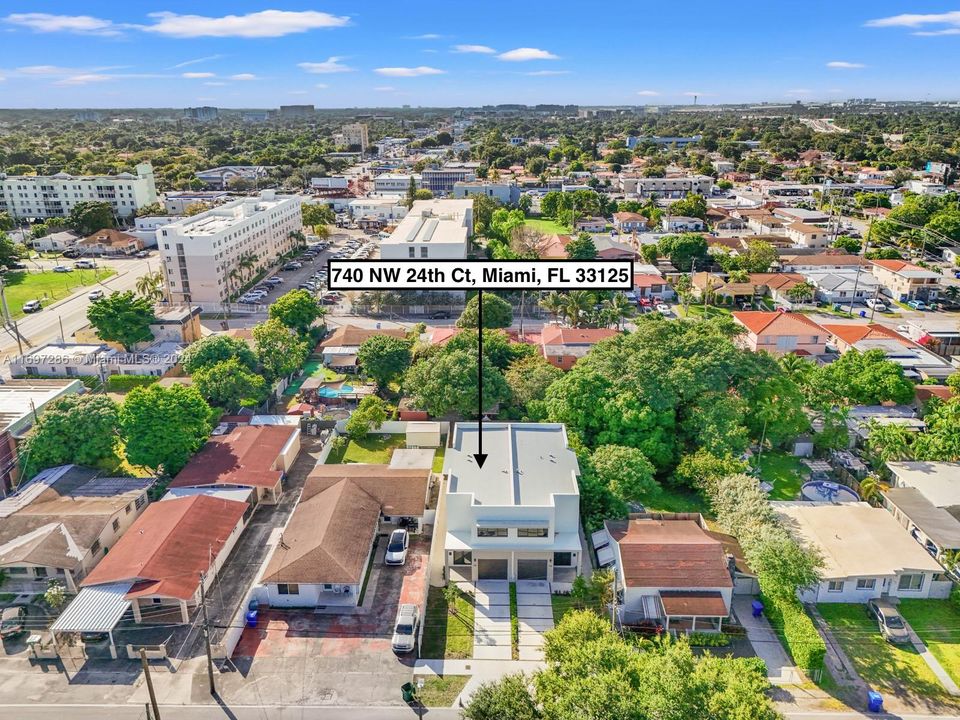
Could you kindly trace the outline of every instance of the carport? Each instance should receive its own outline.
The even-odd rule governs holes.
[[[124,581],[99,585],[83,588],[50,628],[55,648],[57,633],[107,633],[109,637],[111,655],[113,659],[117,659],[117,653],[113,635],[113,630],[124,614],[131,607],[131,602],[125,597],[134,583],[130,581]]]

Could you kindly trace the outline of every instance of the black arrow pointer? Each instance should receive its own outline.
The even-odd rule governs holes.
[[[483,400],[482,389],[483,383],[482,379],[483,347],[482,291],[478,291],[478,341],[479,345],[478,350],[478,452],[473,455],[479,468],[482,468],[488,456],[483,453],[482,443],[483,425]]]

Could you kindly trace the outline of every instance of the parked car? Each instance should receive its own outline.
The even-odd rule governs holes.
[[[407,531],[403,529],[396,529],[391,534],[387,546],[384,561],[386,565],[404,565],[406,560],[409,543],[409,535]]]
[[[408,603],[400,605],[396,618],[392,642],[392,647],[395,653],[404,653],[414,651],[416,644],[416,639],[420,620],[418,605]]]
[[[451,317],[451,313],[448,311],[437,311],[431,314],[431,319],[448,319]]]
[[[878,312],[887,312],[888,310],[887,306],[883,302],[876,299],[871,298],[866,300],[866,306]]]
[[[104,298],[104,291],[101,289],[96,289],[88,293],[88,300],[95,301]]]
[[[31,300],[26,302],[22,306],[22,311],[25,313],[31,313],[38,312],[42,309],[41,300]]]
[[[96,261],[91,259],[79,259],[74,264],[74,268],[79,269],[93,269],[97,267]]]
[[[53,273],[67,273],[72,272],[72,268],[62,265],[57,265],[52,268]]]
[[[284,281],[283,279],[277,276],[273,276],[265,280],[264,282],[271,285],[275,286],[283,283]]]
[[[14,261],[10,261],[6,266],[8,270],[23,270],[27,268],[26,264],[20,262]]]
[[[867,611],[878,623],[878,627],[881,634],[887,641],[894,643],[901,643],[910,642],[909,633],[903,620],[895,607],[887,601],[880,599],[873,599],[867,602]]]
[[[81,253],[78,249],[71,248],[63,251],[62,254],[63,257],[72,259],[80,257]]]
[[[303,282],[298,285],[298,289],[305,289],[312,292],[316,290],[316,285],[312,282],[306,281],[308,282]]]
[[[656,311],[664,315],[668,315],[671,313],[671,309],[669,305],[662,303],[658,303],[655,307]]]
[[[285,271],[289,271],[301,269],[304,265],[298,261],[293,261],[285,264],[281,269]]]
[[[918,311],[922,311],[927,309],[927,305],[923,301],[917,300],[912,300],[907,303],[908,307]]]
[[[140,258],[145,258],[150,256],[151,255],[151,251],[147,250],[142,250],[135,253],[135,257]]]
[[[5,638],[20,634],[26,632],[26,619],[27,615],[25,607],[21,606],[12,606],[3,609],[2,613],[0,613],[0,637]]]

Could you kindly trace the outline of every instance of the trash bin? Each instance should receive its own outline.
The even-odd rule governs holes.
[[[834,303],[833,306],[833,310],[838,312],[842,310],[842,305],[838,303]]]
[[[258,610],[259,605],[259,601],[254,598],[249,601],[248,606],[248,611],[254,611]]]
[[[401,685],[402,697],[405,702],[409,703],[414,701],[415,693],[415,686],[412,682],[408,682]]]
[[[754,600],[751,604],[753,617],[761,617],[764,607],[763,603],[758,600]]]
[[[246,621],[246,627],[253,628],[257,627],[258,619],[258,610],[251,610],[246,613],[245,617]]]
[[[865,310],[861,310],[859,311],[859,315],[861,318],[865,318],[867,313],[866,312]]]
[[[869,712],[879,713],[883,711],[883,700],[881,694],[878,692],[870,689],[867,694],[868,702],[868,708]]]

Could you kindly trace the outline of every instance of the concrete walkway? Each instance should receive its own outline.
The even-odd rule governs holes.
[[[904,619],[904,623],[909,634],[910,640],[913,646],[949,694],[956,696],[960,695],[960,689],[909,624]]]
[[[512,660],[512,650],[509,593],[509,583],[504,580],[481,580],[476,583],[474,590],[475,617],[474,622],[474,658],[480,660]]]
[[[803,674],[791,661],[780,641],[765,616],[753,617],[751,604],[753,599],[751,596],[734,596],[732,606],[737,619],[746,631],[748,639],[757,655],[766,663],[768,681],[774,685],[798,684],[804,682]]]
[[[527,580],[520,580],[516,582],[517,590],[517,612],[519,623],[519,661],[543,661],[543,632],[554,628],[550,585],[547,581]]]

